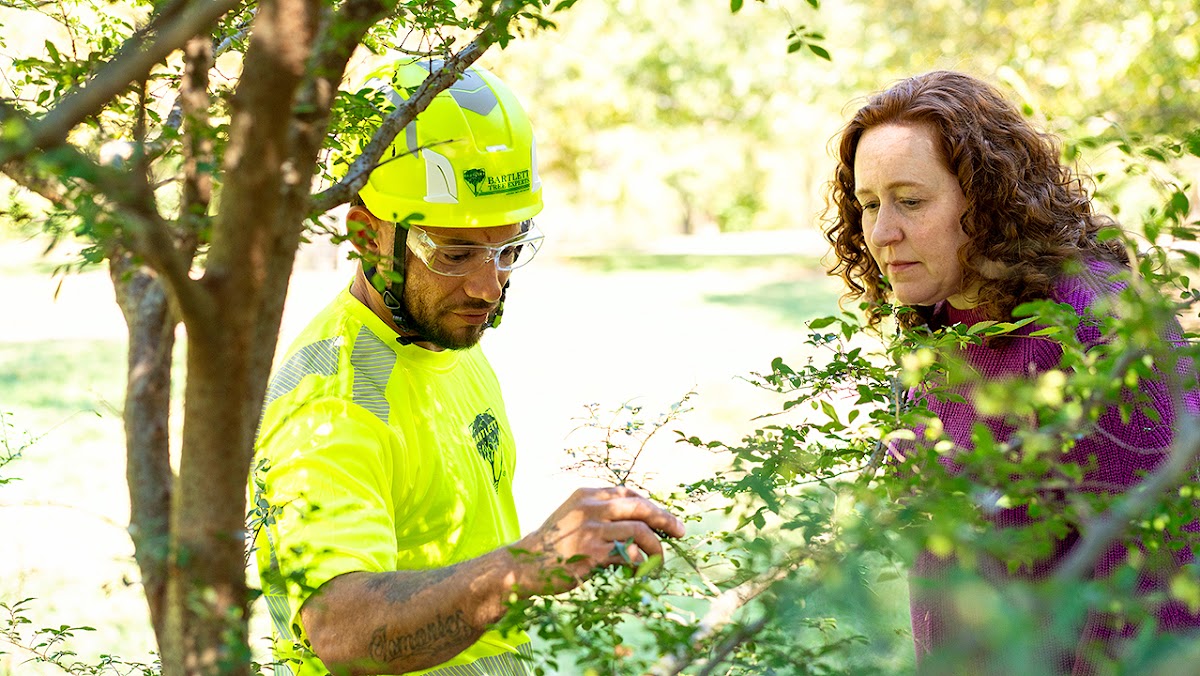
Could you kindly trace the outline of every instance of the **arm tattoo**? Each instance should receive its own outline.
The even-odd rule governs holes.
[[[454,575],[454,566],[444,568],[432,569],[424,571],[403,571],[406,573],[420,576],[414,579],[406,577],[396,578],[381,575],[370,578],[367,583],[369,589],[374,593],[384,595],[388,602],[394,604],[403,604],[410,603],[415,596],[425,590],[435,586]]]
[[[370,645],[370,656],[375,660],[386,663],[401,657],[433,653],[446,647],[470,641],[475,634],[465,619],[462,609],[448,616],[436,615],[433,621],[411,633],[403,634],[391,634],[387,625],[380,626],[372,634]]]

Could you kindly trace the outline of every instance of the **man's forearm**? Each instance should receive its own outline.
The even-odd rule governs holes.
[[[301,608],[301,615],[316,654],[331,671],[358,674],[401,673],[437,666],[471,646],[505,611],[505,602],[517,581],[517,563],[507,549],[502,548],[483,556],[442,569],[380,573],[349,573],[328,581]]]
[[[334,673],[401,673],[440,665],[468,647],[505,612],[505,602],[515,591],[520,597],[565,592],[603,566],[628,564],[630,556],[616,545],[624,543],[640,557],[664,554],[656,531],[675,538],[686,535],[681,520],[627,487],[577,489],[539,528],[512,545],[444,569],[382,573],[348,573],[327,582],[302,606],[301,615],[316,654]]]

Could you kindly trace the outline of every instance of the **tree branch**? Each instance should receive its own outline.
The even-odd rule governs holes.
[[[387,6],[379,0],[348,0],[335,14],[325,19],[309,61],[308,76],[298,92],[296,110],[312,111],[305,115],[297,115],[289,145],[292,160],[298,166],[309,166],[315,161],[328,127],[329,115],[349,59],[367,31],[387,14]],[[291,185],[294,190],[308,192],[310,183]],[[304,213],[299,214],[300,219],[307,215],[308,209],[306,204]],[[309,201],[306,194],[303,202]]]
[[[122,244],[141,256],[166,279],[182,311],[209,312],[210,303],[196,282],[189,275],[191,260],[183,256],[174,241],[167,223],[155,212],[137,199],[137,178],[129,173],[98,165],[73,146],[63,145],[38,158],[53,171],[64,176],[74,176],[95,186],[107,200],[113,216],[120,219],[124,234]],[[17,183],[67,209],[79,207],[62,182],[54,182],[40,176],[15,160],[0,163],[0,169]],[[0,127],[9,119],[24,119],[21,113],[0,100]]]
[[[225,171],[221,213],[214,220],[211,249],[203,283],[222,286],[254,269],[254,278],[274,272],[262,267],[277,253],[293,257],[294,251],[276,251],[277,244],[287,248],[291,229],[295,228],[298,242],[300,219],[287,223],[285,196],[291,183],[308,185],[312,159],[298,165],[291,145],[297,105],[297,95],[307,76],[312,45],[319,32],[319,16],[324,3],[311,0],[281,0],[261,4],[254,24],[253,35],[243,62],[243,74],[231,101],[232,112],[223,163]],[[257,289],[241,289],[252,296],[243,299],[248,308],[258,307]],[[199,323],[193,330],[213,328]],[[184,320],[192,330],[193,324],[185,314]]]
[[[131,83],[148,75],[152,67],[193,37],[206,29],[241,0],[206,0],[202,2],[194,2],[156,31],[142,32],[126,41],[120,52],[88,81],[65,96],[62,101],[37,121],[29,124],[24,134],[17,134],[15,140],[0,143],[0,163],[22,158],[37,149],[44,149],[62,144],[71,130],[83,120],[99,111]]]
[[[70,202],[59,180],[52,180],[46,177],[29,172],[26,168],[14,161],[0,164],[0,172],[6,175],[17,184],[38,195],[60,208],[66,209],[70,207]]]
[[[697,676],[711,676],[717,669],[721,667],[724,660],[731,652],[743,643],[763,630],[773,617],[770,613],[765,615],[754,622],[743,627],[727,638],[717,647]]]
[[[1082,537],[1065,560],[1054,573],[1053,581],[1060,584],[1081,579],[1087,576],[1107,548],[1124,534],[1133,519],[1144,513],[1162,494],[1178,485],[1195,466],[1200,454],[1200,416],[1187,416],[1179,421],[1168,460],[1132,489],[1104,513],[1079,527]]]
[[[256,14],[256,10],[251,9],[250,18],[237,26],[235,31],[218,42],[214,39],[211,47],[209,60],[210,64],[231,48],[235,41],[245,37],[249,31],[250,21]],[[164,129],[177,130],[182,126],[184,113],[183,92],[181,91],[174,101],[166,119],[162,125]],[[151,153],[156,157],[166,152],[168,141],[164,134],[160,134],[158,138],[148,144],[152,149],[147,151]]]
[[[785,563],[776,568],[726,591],[715,600],[690,637],[687,645],[678,647],[675,652],[662,657],[648,672],[654,676],[674,676],[693,663],[693,659],[688,655],[688,650],[709,638],[731,621],[735,613],[742,607],[796,570],[798,563]]]
[[[190,39],[184,49],[185,67],[179,95],[184,124],[183,165],[183,180],[180,215],[181,234],[188,240],[184,245],[189,254],[195,251],[201,230],[210,222],[208,214],[213,184],[211,172],[206,166],[211,166],[213,161],[213,134],[208,125],[209,86],[209,70],[213,65],[213,49],[211,40],[206,36],[197,36]]]

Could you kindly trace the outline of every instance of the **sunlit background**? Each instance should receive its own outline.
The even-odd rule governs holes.
[[[1200,119],[1200,19],[1195,2],[1098,0],[983,2],[975,0],[844,0],[813,10],[806,1],[749,3],[735,16],[723,0],[584,0],[558,18],[559,27],[490,52],[481,62],[516,89],[534,121],[547,205],[538,221],[548,240],[538,260],[514,276],[503,326],[484,340],[501,380],[520,449],[516,493],[523,526],[531,530],[574,488],[596,480],[563,471],[588,403],[607,411],[632,401],[651,418],[694,389],[689,411],[658,434],[641,466],[663,488],[721,471],[714,459],[674,443],[674,430],[733,442],[778,402],[741,379],[778,357],[801,363],[806,320],[836,311],[840,286],[824,274],[825,243],[819,233],[823,186],[831,172],[829,141],[864,96],[906,75],[938,68],[966,70],[1002,87],[1044,125],[1072,140],[1105,135],[1111,142],[1082,147],[1077,160],[1121,217],[1133,218],[1147,205],[1143,177],[1121,171],[1111,141],[1125,135],[1179,134]],[[79,245],[67,241],[46,253],[47,240],[0,217],[0,294],[6,317],[0,332],[0,410],[8,448],[31,444],[0,478],[0,538],[0,602],[34,598],[29,615],[39,626],[88,625],[70,645],[86,660],[105,653],[141,660],[154,647],[129,540],[122,426],[125,330],[104,269],[56,275],[56,266],[74,260]],[[301,250],[285,313],[281,347],[347,282],[350,268],[342,251],[318,239]],[[46,54],[45,40],[67,44],[53,25],[0,5],[0,90],[13,78],[20,57]],[[895,583],[880,585],[895,612],[873,621],[872,650],[892,652],[896,670],[911,669],[904,588]],[[788,54],[788,32],[817,32],[831,62],[806,47]],[[0,674],[41,673],[14,656],[0,656]],[[1200,179],[1200,166],[1179,166],[1179,174]],[[256,635],[266,635],[266,623],[255,618]]]

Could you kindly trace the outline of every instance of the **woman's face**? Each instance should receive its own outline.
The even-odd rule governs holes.
[[[862,207],[862,229],[869,252],[890,284],[897,301],[906,305],[930,305],[948,299],[955,308],[967,308],[972,304],[963,294],[962,283],[963,271],[957,252],[968,239],[959,222],[967,203],[957,179],[950,171],[939,151],[934,128],[927,124],[887,124],[866,130],[859,140],[854,160],[855,196]]]

